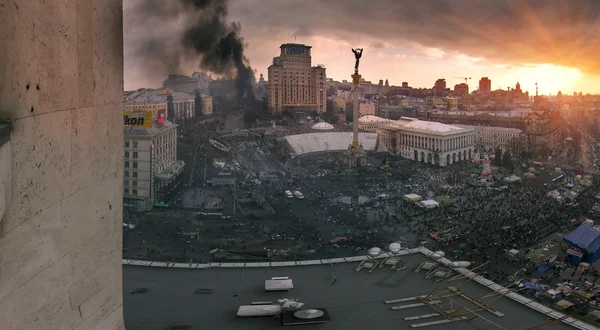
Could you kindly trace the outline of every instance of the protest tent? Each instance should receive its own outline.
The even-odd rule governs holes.
[[[591,264],[600,259],[600,231],[586,223],[584,223],[572,232],[567,234],[562,240],[571,247],[582,251],[581,260]]]
[[[420,202],[423,207],[428,208],[434,208],[439,206],[439,203],[434,200],[425,200],[421,202]]]
[[[415,194],[408,194],[403,197],[408,201],[415,202],[421,201],[422,200],[422,196]]]

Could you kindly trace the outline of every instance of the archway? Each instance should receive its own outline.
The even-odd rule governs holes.
[[[422,152],[420,154],[420,160],[421,162],[425,162],[425,154],[426,153]]]
[[[416,150],[414,150],[413,160],[415,161],[419,161],[418,156],[418,151]]]
[[[436,165],[440,165],[440,156],[437,154],[436,153],[433,157],[433,163]]]
[[[433,155],[430,153],[428,153],[427,156],[427,163],[433,164]]]
[[[452,162],[453,164],[456,163],[457,159],[457,155],[458,154],[454,153],[452,155]]]
[[[450,154],[447,154],[446,159],[446,165],[450,165],[451,163],[451,158]]]
[[[470,149],[469,148],[468,155],[469,160],[472,160],[472,150]]]
[[[467,152],[465,149],[463,152],[463,161],[466,160],[467,160]]]

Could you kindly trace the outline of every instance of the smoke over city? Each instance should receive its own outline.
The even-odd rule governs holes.
[[[131,55],[146,72],[146,76],[161,76],[165,78],[167,74],[178,73],[193,63],[202,70],[226,77],[234,78],[238,98],[244,99],[253,97],[254,73],[244,54],[244,41],[240,34],[241,27],[239,23],[227,22],[228,6],[228,0],[181,0],[173,1],[145,0],[135,2],[129,9],[128,24],[139,30],[134,34],[139,35],[143,26],[146,35],[142,38],[132,42]]]

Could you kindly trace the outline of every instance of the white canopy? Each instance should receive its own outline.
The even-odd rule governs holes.
[[[331,124],[324,122],[319,122],[312,126],[312,129],[317,130],[333,130],[334,128]]]
[[[504,180],[507,182],[516,182],[521,180],[521,178],[515,175],[511,175],[513,176],[506,177]]]
[[[433,200],[425,200],[419,203],[423,206],[427,208],[434,208],[439,206],[439,203],[437,201]]]
[[[420,195],[414,194],[408,194],[404,196],[405,199],[409,201],[416,202],[422,200],[422,197]]]

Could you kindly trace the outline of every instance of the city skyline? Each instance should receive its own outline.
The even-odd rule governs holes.
[[[533,1],[522,3],[489,3],[477,7],[476,12],[466,15],[473,7],[461,1],[442,1],[436,7],[419,4],[398,4],[386,0],[364,7],[360,1],[345,2],[344,7],[333,1],[315,1],[313,6],[300,6],[288,1],[230,1],[227,21],[241,23],[241,35],[246,43],[245,54],[258,79],[260,74],[267,75],[267,69],[281,44],[294,42],[313,46],[312,63],[325,65],[328,77],[337,80],[350,80],[354,59],[351,48],[362,47],[366,51],[361,61],[361,73],[365,79],[375,83],[380,79],[388,79],[391,86],[407,81],[411,87],[431,88],[437,79],[445,78],[450,88],[465,81],[457,77],[473,77],[469,82],[470,90],[475,90],[481,77],[489,77],[492,81],[492,90],[502,89],[520,82],[523,90],[534,94],[537,80],[540,94],[570,94],[574,91],[593,94],[600,93],[600,67],[595,59],[598,51],[598,14],[600,6],[591,1],[579,1],[576,9],[561,2]],[[147,70],[148,65],[132,56],[132,51],[143,38],[162,38],[171,42],[177,41],[182,29],[182,23],[165,21],[159,32],[148,33],[149,22],[128,19],[137,1],[125,3],[124,11],[125,39],[125,88],[158,87],[166,77],[160,69]],[[202,70],[194,60],[181,63],[179,70],[183,75]],[[363,18],[354,13],[370,13]],[[313,10],[317,4],[321,10]]]

